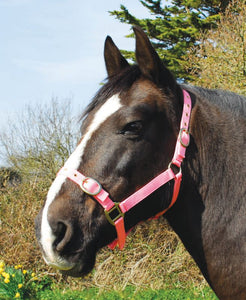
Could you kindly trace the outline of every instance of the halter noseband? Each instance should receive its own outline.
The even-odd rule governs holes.
[[[66,167],[61,168],[57,175],[65,176],[78,185],[87,194],[93,197],[104,209],[105,215],[110,224],[115,226],[117,234],[117,239],[108,245],[113,250],[118,243],[119,249],[123,249],[127,233],[125,232],[124,219],[124,214],[163,185],[172,180],[174,180],[174,186],[172,199],[170,205],[164,210],[158,213],[154,218],[158,217],[165,213],[169,209],[171,208],[177,199],[179,193],[182,176],[181,164],[185,157],[186,149],[190,143],[189,126],[192,105],[190,96],[187,91],[183,90],[184,102],[179,134],[177,140],[174,155],[171,162],[166,170],[127,198],[121,202],[114,202],[110,199],[109,195],[95,179],[85,176],[76,170],[67,169]],[[174,164],[180,171],[176,174],[174,173],[171,167]]]

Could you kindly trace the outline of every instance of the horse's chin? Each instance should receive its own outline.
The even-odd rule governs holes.
[[[86,275],[91,272],[95,264],[96,254],[96,252],[90,251],[90,255],[85,255],[85,256],[80,253],[76,255],[68,257],[62,257],[56,256],[52,261],[48,260],[44,255],[43,257],[46,263],[51,267],[61,272],[63,275],[75,277],[82,277]]]
[[[96,254],[92,255],[91,253],[91,255],[86,257],[87,258],[81,258],[74,262],[72,267],[68,269],[61,269],[59,270],[63,275],[75,277],[83,277],[89,273],[91,272],[94,267],[95,263]]]
[[[73,267],[72,269],[66,270],[60,270],[61,273],[66,276],[77,277],[83,277],[87,275],[87,274],[91,272],[94,266],[94,263],[89,263],[91,264],[82,265],[78,264]]]

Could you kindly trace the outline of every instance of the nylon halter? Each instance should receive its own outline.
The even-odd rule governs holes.
[[[190,143],[189,126],[192,105],[190,96],[187,91],[183,90],[184,102],[179,134],[176,143],[174,155],[167,169],[141,188],[121,202],[115,202],[111,200],[108,193],[104,190],[99,182],[92,178],[84,176],[84,175],[76,170],[68,169],[64,167],[58,172],[57,176],[64,176],[66,177],[75,183],[87,194],[93,197],[104,209],[105,215],[110,224],[111,224],[115,227],[117,234],[117,239],[110,244],[109,243],[109,248],[114,249],[118,243],[119,249],[123,249],[127,235],[124,224],[124,214],[128,211],[169,181],[174,180],[174,185],[172,199],[169,206],[164,210],[158,213],[154,218],[156,218],[160,216],[173,206],[177,199],[179,193],[182,176],[181,164],[185,157],[186,149]],[[173,164],[180,170],[176,175],[171,167]]]

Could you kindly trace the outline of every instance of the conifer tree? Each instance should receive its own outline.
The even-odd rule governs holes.
[[[152,18],[139,19],[132,15],[125,6],[121,5],[120,10],[111,11],[110,14],[115,17],[121,22],[133,25],[139,25],[147,33],[159,55],[165,64],[172,72],[175,76],[181,80],[187,80],[192,78],[185,67],[185,62],[187,58],[187,53],[190,48],[199,42],[200,33],[212,28],[216,28],[218,22],[220,18],[220,13],[224,12],[230,1],[231,0],[212,0],[208,1],[204,0],[172,0],[170,4],[164,5],[162,0],[139,0],[143,6],[147,8],[151,14]],[[134,53],[122,50],[122,52],[126,57],[134,60]]]

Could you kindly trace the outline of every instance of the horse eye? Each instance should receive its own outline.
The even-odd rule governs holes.
[[[133,121],[135,122],[131,122],[125,125],[125,127],[120,132],[121,134],[128,135],[133,135],[140,134],[142,129],[143,129],[143,125],[142,121]]]

